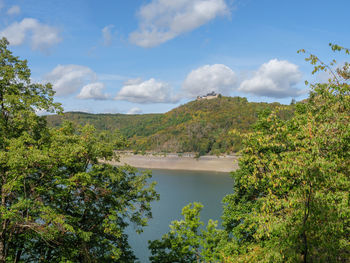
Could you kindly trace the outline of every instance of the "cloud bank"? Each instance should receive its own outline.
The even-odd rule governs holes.
[[[233,90],[237,80],[236,75],[228,66],[221,64],[216,64],[212,65],[206,65],[196,69],[190,72],[186,78],[182,86],[182,91],[185,97],[193,98],[199,95],[204,95],[210,92],[214,91],[222,94],[227,95]]]
[[[152,103],[174,103],[179,100],[173,96],[172,91],[170,87],[167,83],[155,80],[156,79],[152,78],[151,79],[144,81],[140,79],[133,79],[128,81],[124,83],[124,85],[115,98],[117,100],[123,100],[136,103],[145,103],[143,104]]]
[[[174,95],[172,87],[168,83],[152,78],[145,80],[138,78],[125,81],[114,99],[143,104],[162,103],[176,103],[183,99],[191,99],[209,93],[213,91],[225,95],[231,95],[236,91],[257,96],[262,96],[276,98],[299,97],[304,91],[296,88],[296,85],[301,81],[302,75],[297,66],[285,60],[272,59],[266,63],[262,64],[258,70],[252,73],[251,78],[245,78],[239,83],[239,75],[226,65],[222,64],[205,65],[191,71],[186,77],[179,92]],[[111,95],[105,92],[106,87],[103,80],[115,80],[120,81],[122,78],[118,75],[103,75],[102,81],[97,79],[97,74],[88,67],[79,65],[59,65],[45,76],[45,80],[52,83],[57,96],[68,96],[79,93],[75,98],[82,99],[105,100],[112,99]]]
[[[45,80],[52,83],[57,96],[65,96],[73,94],[76,92],[88,82],[94,82],[97,78],[96,74],[89,68],[85,66],[75,65],[58,65],[49,73],[45,76]]]
[[[106,100],[110,98],[110,95],[105,93],[104,94],[105,87],[104,83],[98,82],[94,82],[96,83],[91,83],[83,87],[80,92],[77,96],[77,98],[82,99],[87,99],[102,100]]]
[[[37,19],[29,18],[25,18],[20,22],[15,22],[10,25],[0,32],[0,37],[6,37],[10,43],[10,45],[15,45],[13,46],[21,45],[28,39],[33,50],[39,50],[44,51],[56,44],[62,41],[61,37],[59,35],[59,31],[57,28],[41,23]]]
[[[33,18],[25,18],[20,22],[15,22],[0,32],[0,37],[6,37],[10,43],[10,45],[17,46],[23,44],[27,38],[30,40],[30,44],[33,50],[37,49],[42,51],[46,50],[52,46],[62,41],[61,37],[59,36],[59,32],[57,28],[40,23],[39,21]]]
[[[219,16],[229,14],[229,9],[224,0],[154,0],[140,8],[138,15],[139,17],[139,29],[129,35],[129,40],[136,45],[143,47],[153,47],[172,39],[184,33],[189,32],[205,24]]]
[[[225,95],[231,95],[235,92],[239,92],[252,94],[256,96],[264,96],[274,98],[298,97],[304,92],[294,86],[301,81],[302,75],[297,66],[285,60],[272,59],[266,63],[262,64],[258,70],[254,72],[252,77],[243,79],[240,83],[238,82],[239,76],[231,68],[226,65],[222,64],[205,65],[191,71],[186,77],[178,94],[174,95],[168,83],[156,80],[152,78],[146,81],[139,79],[132,79],[127,81],[117,95],[115,99],[138,103],[175,103],[182,99],[191,99],[201,95],[204,95],[213,91]]]
[[[302,75],[298,68],[298,66],[287,61],[283,60],[272,59],[268,62],[263,64],[254,74],[252,78],[243,81],[240,85],[238,90],[245,93],[249,93],[255,95],[276,98],[296,97],[302,94],[303,91],[294,87],[296,84],[301,81]]]

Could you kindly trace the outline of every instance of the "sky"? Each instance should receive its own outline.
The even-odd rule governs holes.
[[[306,54],[297,54],[297,50],[302,49],[317,55],[326,62],[335,57],[342,64],[346,58],[332,53],[327,43],[335,43],[346,47],[350,46],[349,16],[350,0],[193,0],[106,0],[102,1],[88,0],[0,0],[0,36],[9,39],[11,51],[22,59],[27,59],[32,75],[32,82],[52,83],[55,91],[55,100],[62,103],[65,111],[80,111],[94,113],[122,113],[133,114],[166,112],[197,97],[214,91],[225,96],[238,96],[247,97],[249,101],[280,102],[288,105],[292,99],[300,100],[307,97],[309,89],[305,84],[305,79],[313,82],[325,80],[324,76],[311,76],[312,66],[304,61]]]

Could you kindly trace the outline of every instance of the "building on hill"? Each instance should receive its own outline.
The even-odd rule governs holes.
[[[208,100],[216,98],[218,98],[220,94],[218,94],[213,91],[212,92],[202,96],[197,96],[197,100],[207,99]]]

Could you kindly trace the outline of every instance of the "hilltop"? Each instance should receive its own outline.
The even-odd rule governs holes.
[[[234,129],[241,132],[246,132],[252,129],[252,124],[256,122],[259,113],[266,109],[274,109],[282,105],[278,103],[264,103],[248,102],[246,98],[238,97],[225,97],[221,96],[217,98],[209,100],[196,100],[180,106],[164,114],[146,114],[138,115],[116,114],[93,114],[78,112],[69,112],[59,116],[58,115],[46,116],[50,126],[59,127],[63,120],[70,120],[79,125],[92,124],[99,130],[112,130],[119,129],[122,134],[129,140],[130,145],[129,149],[136,151],[144,151],[149,150],[159,152],[196,152],[202,155],[207,153],[214,154],[219,154],[239,151],[241,144],[240,138],[229,134],[230,131]],[[288,105],[282,113],[284,118],[289,118],[293,113],[293,107]]]

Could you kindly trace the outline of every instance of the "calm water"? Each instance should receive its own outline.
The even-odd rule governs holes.
[[[158,182],[156,189],[160,196],[160,200],[152,203],[152,207],[153,219],[149,220],[149,225],[145,228],[143,233],[139,235],[131,232],[129,236],[130,243],[134,250],[136,255],[141,262],[148,262],[149,253],[147,240],[160,239],[162,235],[169,231],[169,226],[170,222],[177,219],[181,219],[181,211],[184,206],[191,202],[201,202],[204,206],[201,214],[201,218],[206,224],[209,219],[219,220],[222,213],[222,206],[221,202],[223,197],[227,194],[232,192],[233,181],[229,173],[205,172],[180,171],[160,170],[153,170],[153,180]]]

